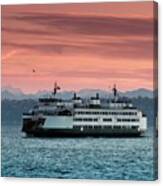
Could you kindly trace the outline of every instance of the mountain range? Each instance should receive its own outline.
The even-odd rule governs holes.
[[[19,89],[11,87],[5,87],[1,89],[1,99],[3,100],[5,99],[10,100],[14,100],[33,99],[37,99],[41,97],[46,97],[51,95],[51,92],[50,92],[46,90],[39,91],[36,93],[30,94],[26,94],[24,93]],[[130,98],[137,97],[145,97],[152,98],[154,92],[150,90],[142,88],[137,89],[124,92],[118,92],[118,95],[121,96],[125,96]],[[98,92],[101,98],[111,97],[112,95],[112,93],[108,91],[99,89],[82,89],[77,92],[76,92],[78,96],[85,98],[91,97],[96,95]],[[72,91],[62,91],[57,93],[56,97],[64,99],[71,99],[73,96],[74,92]]]

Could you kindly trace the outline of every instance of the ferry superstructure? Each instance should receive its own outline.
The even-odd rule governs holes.
[[[101,136],[110,137],[124,137],[143,136],[147,129],[147,118],[142,111],[133,106],[133,104],[127,99],[123,99],[118,97],[116,86],[114,86],[113,91],[113,98],[102,101],[98,93],[93,97],[86,101],[75,94],[71,100],[67,100],[57,99],[55,95],[60,88],[55,82],[54,92],[51,97],[44,98],[40,98],[38,104],[32,110],[27,113],[23,113],[22,120],[23,118],[23,126],[22,131],[31,136],[42,137],[81,137],[92,136],[97,137]]]

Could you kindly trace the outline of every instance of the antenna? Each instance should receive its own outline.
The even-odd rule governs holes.
[[[74,92],[74,99],[78,98],[77,97],[76,92]]]
[[[60,90],[60,88],[57,84],[57,82],[54,83],[54,88],[53,95],[55,96],[57,92],[57,90]]]
[[[117,91],[116,84],[114,84],[114,86],[112,90],[113,91],[114,99],[116,99],[117,95]]]

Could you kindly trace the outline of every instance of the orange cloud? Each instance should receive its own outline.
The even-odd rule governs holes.
[[[154,28],[153,7],[153,2],[135,2],[133,3],[106,3],[84,4],[42,5],[8,5],[2,6],[2,59],[3,63],[2,68],[2,84],[5,86],[9,85],[18,87],[25,91],[32,92],[41,89],[49,89],[56,79],[66,89],[99,88],[105,89],[110,84],[117,83],[122,90],[126,89],[145,88],[153,89],[153,68],[154,64],[153,57],[153,47],[154,43],[153,34]],[[35,68],[35,73],[32,72]]]

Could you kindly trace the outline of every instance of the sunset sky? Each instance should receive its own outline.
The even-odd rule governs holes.
[[[2,6],[2,87],[10,86],[18,88],[27,93],[34,92],[45,89],[50,90],[53,86],[55,80],[61,85],[62,90],[77,90],[85,88],[96,88],[106,89],[115,83],[117,84],[120,90],[129,90],[139,88],[153,89],[153,3],[152,2],[118,3],[70,4],[31,5],[7,5]]]

